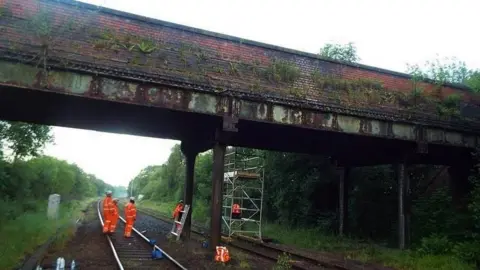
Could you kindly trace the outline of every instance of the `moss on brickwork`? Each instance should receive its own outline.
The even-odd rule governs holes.
[[[344,79],[329,75],[320,74],[318,71],[314,71],[311,76],[315,89],[333,100],[348,105],[391,105],[397,108],[415,111],[436,110],[439,116],[450,117],[460,117],[460,104],[461,96],[456,93],[446,97],[442,102],[441,93],[434,93],[437,95],[426,95],[422,88],[413,83],[411,92],[407,93],[386,89],[381,81],[366,78],[354,79]],[[437,91],[443,88],[436,87]]]
[[[33,48],[39,57],[31,62],[47,63],[46,58],[59,55],[67,61],[75,60],[95,63],[98,59],[102,65],[115,67],[127,71],[143,72],[151,76],[159,75],[201,85],[205,84],[212,89],[235,89],[267,94],[271,93],[295,98],[302,100],[306,98],[339,104],[347,108],[358,107],[370,109],[387,107],[391,111],[409,110],[445,116],[460,116],[460,99],[456,102],[449,97],[443,98],[446,87],[439,84],[432,86],[420,78],[412,80],[411,94],[408,89],[408,79],[395,75],[372,70],[314,59],[308,56],[266,47],[206,35],[172,27],[166,27],[135,20],[120,20],[115,16],[99,11],[76,10],[68,5],[47,3],[42,2],[40,6],[48,12],[40,12],[29,18],[15,18],[5,24],[9,29],[14,28],[19,21],[29,21],[29,34],[6,32],[11,40],[12,44],[25,44],[24,39],[35,39]],[[355,79],[351,80],[342,78],[359,71],[366,76],[382,79]],[[25,2],[19,2],[17,8],[25,11],[32,8]],[[72,21],[77,29],[83,25],[85,30],[72,32]],[[0,8],[0,20],[4,20],[6,12]],[[326,75],[323,70],[335,71],[335,76]],[[382,80],[389,81],[388,87],[397,89],[387,89]],[[38,40],[45,46],[39,51]],[[27,45],[22,45],[21,51],[29,49]],[[311,81],[308,75],[312,70],[316,70],[311,75]],[[429,91],[424,91],[420,86],[426,87]],[[133,33],[132,29],[142,29]],[[18,12],[22,14],[31,14],[27,12]],[[58,47],[53,40],[58,40]],[[48,70],[44,63],[44,71]]]
[[[266,78],[270,81],[276,82],[293,83],[300,77],[300,70],[298,66],[291,62],[279,59],[273,59],[269,66],[265,69],[264,73]]]

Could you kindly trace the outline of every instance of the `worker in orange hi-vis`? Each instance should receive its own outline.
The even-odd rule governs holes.
[[[229,252],[227,248],[223,246],[217,246],[216,249],[215,260],[216,262],[220,262],[225,263],[230,261],[230,259]]]
[[[183,214],[182,212],[184,208],[183,200],[180,200],[177,204],[172,215],[172,217],[174,221],[181,220],[182,214]],[[177,224],[176,228],[179,229],[181,225],[179,224]]]
[[[103,216],[104,222],[103,229],[103,233],[109,233],[110,231],[111,220],[112,218],[113,213],[113,209],[112,190],[111,192],[110,190],[106,192],[106,196],[103,201]]]
[[[125,216],[126,224],[124,233],[124,237],[128,238],[131,237],[131,232],[133,228],[133,225],[136,219],[136,208],[135,204],[134,197],[130,197],[130,201],[129,202],[125,207]]]
[[[114,233],[115,232],[117,223],[119,218],[119,214],[118,205],[119,199],[113,199],[113,211],[112,215],[111,220],[109,231],[110,233]]]
[[[241,209],[239,204],[235,203],[234,205],[233,203],[232,210],[232,219],[240,219],[241,217]]]

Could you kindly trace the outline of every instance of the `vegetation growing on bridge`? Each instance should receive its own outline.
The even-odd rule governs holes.
[[[233,88],[267,93],[280,92],[300,99],[315,98],[325,102],[344,103],[348,106],[368,107],[372,105],[392,107],[409,111],[436,112],[444,118],[459,117],[460,113],[459,106],[455,107],[452,101],[456,97],[450,98],[417,89],[412,88],[412,95],[381,86],[382,82],[370,79],[352,80],[333,76],[328,72],[317,70],[311,74],[312,83],[302,79],[301,69],[296,63],[273,56],[267,59],[245,61],[242,55],[222,55],[222,50],[202,46],[196,43],[139,36],[127,32],[123,30],[93,27],[91,24],[99,10],[89,10],[81,21],[75,21],[67,15],[54,14],[39,3],[39,11],[25,21],[25,29],[30,32],[40,47],[38,55],[33,61],[43,66],[44,74],[48,73],[49,59],[55,56],[57,51],[62,51],[61,47],[56,47],[67,38],[71,37],[71,46],[81,50],[90,42],[94,49],[115,52],[125,51],[120,60],[143,70],[150,71],[154,69],[201,83],[206,83],[218,89]],[[438,62],[430,62],[426,70],[419,72],[416,80],[419,87],[426,77],[435,81],[440,89],[442,84],[448,81],[469,85],[473,91],[480,91],[480,76],[478,72],[468,70],[463,63],[459,62],[444,67]],[[359,62],[357,50],[353,42],[344,46],[337,44],[328,44],[320,50],[320,55],[327,58],[349,62]],[[77,34],[89,33],[92,41],[78,40]],[[101,60],[112,60],[110,55],[93,54],[93,58]],[[8,14],[10,5],[8,1],[3,7],[1,14]],[[48,78],[45,74],[43,86],[48,88]],[[12,44],[12,48],[23,44]],[[228,80],[217,76],[228,76]],[[12,18],[17,23],[22,20]],[[68,64],[68,60],[63,59],[64,64]],[[310,89],[313,84],[314,89]]]
[[[85,172],[76,165],[51,157],[40,155],[45,144],[53,140],[49,127],[15,122],[0,122],[0,204],[2,205],[0,231],[3,249],[0,253],[0,269],[17,269],[18,264],[25,254],[31,252],[55,232],[57,225],[70,223],[80,209],[81,202],[89,197],[98,196],[106,189],[114,189],[94,176]],[[57,193],[61,195],[61,215],[58,223],[46,220],[47,200],[50,193]]]

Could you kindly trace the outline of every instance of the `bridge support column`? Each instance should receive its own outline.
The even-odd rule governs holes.
[[[343,236],[348,229],[348,199],[349,179],[348,179],[350,171],[350,167],[344,168],[343,167],[337,169],[339,180],[339,236]]]
[[[181,150],[185,158],[186,164],[185,178],[184,195],[184,205],[190,205],[190,209],[187,215],[182,232],[182,236],[186,239],[190,239],[191,225],[191,218],[193,211],[193,199],[194,179],[194,175],[195,161],[197,156],[200,151],[199,147],[192,142],[182,141],[181,146]]]
[[[213,148],[213,161],[212,184],[211,214],[211,235],[210,248],[214,250],[220,244],[221,234],[222,205],[223,199],[222,193],[224,177],[224,161],[226,150],[226,145],[216,142]]]
[[[396,169],[398,188],[398,240],[399,248],[404,250],[405,246],[405,238],[406,240],[405,233],[406,233],[405,226],[405,184],[408,180],[407,181],[408,176],[406,172],[406,163],[400,163],[396,165]]]

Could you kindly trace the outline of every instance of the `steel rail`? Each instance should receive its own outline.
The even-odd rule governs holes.
[[[118,266],[120,270],[124,270],[124,268],[118,256],[118,255],[109,235],[106,235],[108,241]],[[101,200],[98,201],[97,210],[99,219],[102,226],[102,228],[104,224],[102,216],[100,210],[100,204]]]
[[[154,248],[160,251],[168,259],[181,269],[183,270],[187,270],[187,269],[172,257],[159,247],[156,245],[154,245]],[[147,242],[150,243],[150,239],[149,239],[140,232],[135,228],[133,226],[133,231]],[[119,216],[119,219],[126,224],[126,220],[121,216]]]

